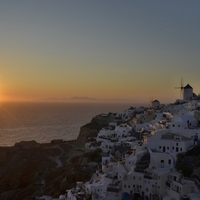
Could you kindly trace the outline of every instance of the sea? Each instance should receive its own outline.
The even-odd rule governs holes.
[[[77,103],[55,102],[2,102],[0,105],[0,146],[12,146],[16,143],[22,141],[27,141],[34,140],[39,143],[48,143],[55,139],[62,139],[67,141],[76,139],[80,131],[80,127],[90,122],[92,118],[99,114],[112,112],[115,113],[119,113],[135,105],[131,103],[85,103],[75,102]]]

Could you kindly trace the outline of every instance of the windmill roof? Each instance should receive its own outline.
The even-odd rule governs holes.
[[[183,88],[186,89],[194,89],[188,84]]]
[[[154,100],[153,102],[160,102],[158,100]]]

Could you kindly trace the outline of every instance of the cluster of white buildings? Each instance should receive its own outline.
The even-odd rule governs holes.
[[[100,147],[103,152],[107,152],[110,155],[102,158],[102,169],[97,171],[92,177],[90,181],[83,184],[84,191],[86,196],[91,195],[93,200],[97,199],[106,200],[113,199],[117,200],[126,199],[165,200],[195,200],[200,199],[200,183],[195,179],[183,177],[182,173],[175,169],[178,153],[185,152],[192,148],[197,144],[200,133],[200,106],[198,106],[198,101],[194,100],[179,104],[170,104],[165,106],[161,106],[156,101],[156,106],[149,109],[143,107],[133,109],[120,114],[126,119],[129,115],[129,122],[119,124],[112,122],[109,127],[101,130],[96,138],[95,142],[86,143],[86,147],[94,150]],[[121,146],[127,146],[129,150],[116,158],[117,150]],[[70,189],[65,198],[71,200],[79,199],[77,194],[73,196]]]
[[[158,200],[200,200],[200,184],[198,180],[194,178],[184,177],[181,171],[177,171],[175,167],[177,160],[177,154],[185,152],[195,147],[199,141],[200,133],[200,107],[198,104],[198,100],[194,100],[192,87],[187,85],[183,94],[183,100],[177,102],[173,104],[165,105],[161,105],[158,100],[152,101],[151,108],[141,107],[127,110],[123,113],[117,115],[118,118],[121,117],[123,123],[111,122],[108,127],[101,130],[93,142],[89,142],[85,144],[86,148],[94,150],[99,148],[109,156],[102,157],[102,163],[101,170],[97,170],[88,182],[84,183],[78,182],[77,187],[67,191],[66,195],[61,195],[59,199],[66,200],[83,200],[89,197],[93,200],[127,200],[131,199]],[[124,153],[118,150],[124,146]]]

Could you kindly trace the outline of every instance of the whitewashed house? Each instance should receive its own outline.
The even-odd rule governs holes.
[[[185,129],[196,128],[198,124],[198,121],[197,120],[191,112],[190,114],[182,115],[177,115],[172,118],[172,121],[170,127],[170,132],[173,133],[180,133]]]
[[[158,140],[157,144],[157,148],[156,150],[160,152],[173,153],[184,152],[188,150],[193,144],[193,139],[180,135],[169,133],[167,133],[162,135],[160,140]]]
[[[107,189],[108,185],[112,182],[112,179],[108,178],[107,178],[105,174],[102,174],[98,172],[96,172],[92,177],[90,181],[86,184],[85,185],[85,190],[87,193],[88,194],[93,194],[91,195],[98,198],[104,198],[106,197]]]

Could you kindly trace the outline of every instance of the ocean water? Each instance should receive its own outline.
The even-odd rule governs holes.
[[[72,140],[77,138],[81,126],[85,124],[90,122],[93,117],[97,115],[102,113],[115,112],[122,112],[132,106],[131,103],[17,103],[10,102],[8,103],[0,103],[0,146],[13,146],[16,142],[34,140],[40,143],[47,143],[54,139]]]

